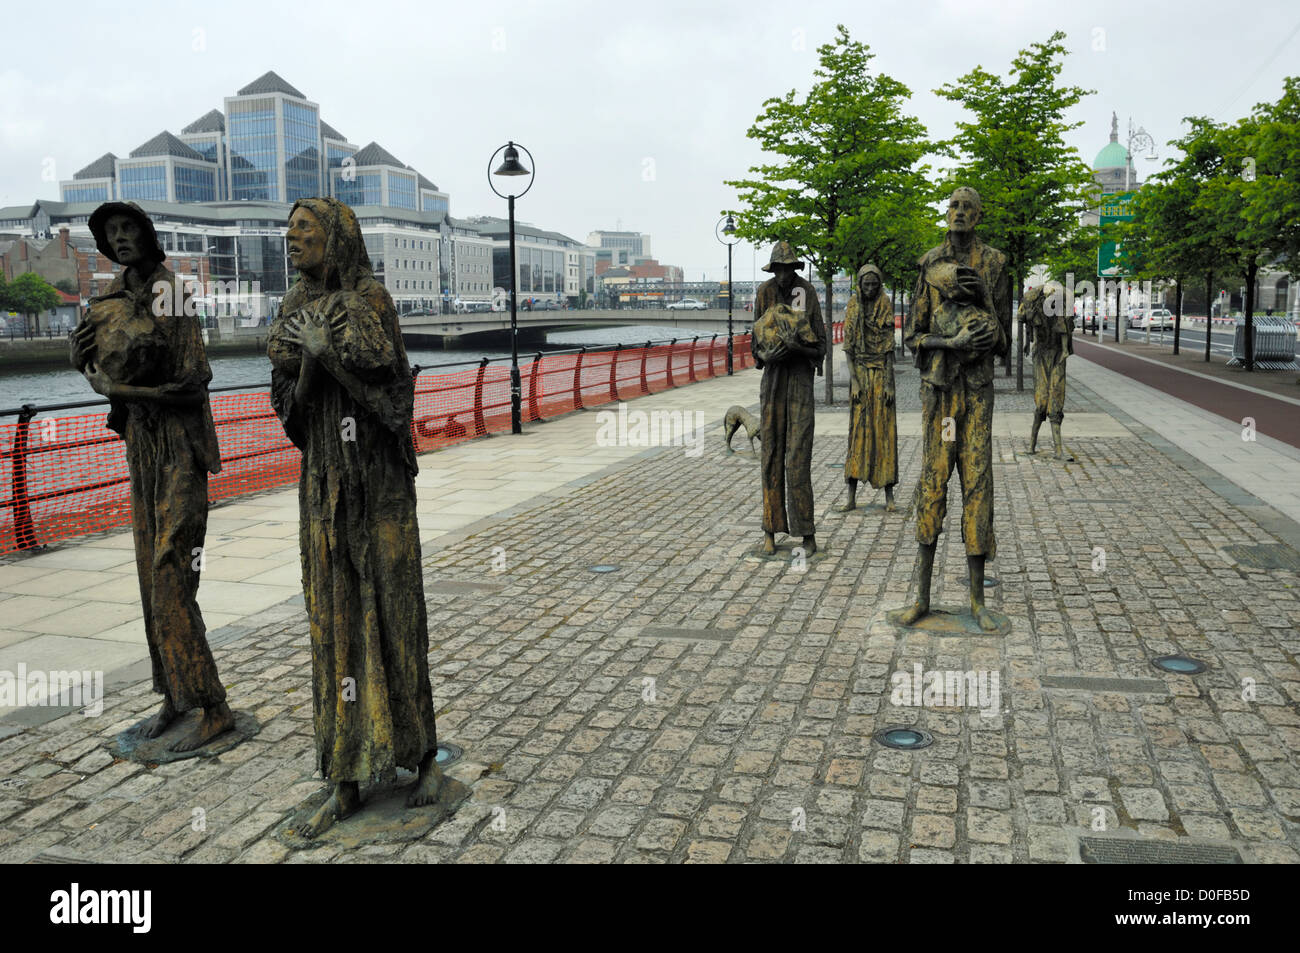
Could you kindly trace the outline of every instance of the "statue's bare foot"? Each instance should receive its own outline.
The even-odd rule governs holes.
[[[329,829],[335,821],[344,819],[356,811],[360,805],[359,785],[355,782],[343,782],[335,786],[328,799],[296,832],[306,839],[314,839]]]
[[[445,781],[444,776],[436,762],[436,748],[426,754],[420,765],[417,781],[405,802],[407,807],[414,807],[423,806],[434,803],[438,799],[439,791]]]
[[[774,534],[765,534],[765,537],[762,550],[764,555],[774,555],[776,552]]]
[[[178,714],[173,705],[170,698],[165,696],[162,707],[152,718],[145,722],[142,728],[142,734],[147,738],[157,738],[167,729],[176,718]]]
[[[1063,459],[1063,450],[1058,447],[1054,453],[1054,457],[1057,461]]]
[[[803,547],[805,556],[811,556],[819,550],[814,535],[808,535],[803,538]]]
[[[892,512],[897,509],[892,487],[886,487],[886,498],[885,507],[886,511]]]
[[[846,503],[836,508],[838,512],[849,512],[856,509],[856,499],[850,498]]]
[[[929,602],[919,600],[911,606],[901,612],[897,620],[898,624],[910,626],[914,624],[930,612]]]
[[[200,747],[234,727],[234,716],[227,704],[223,702],[218,705],[205,708],[198,724],[183,737],[169,746],[169,750],[179,752],[189,751]]]
[[[983,631],[996,631],[999,626],[992,613],[986,606],[981,605],[973,608],[973,614]]]

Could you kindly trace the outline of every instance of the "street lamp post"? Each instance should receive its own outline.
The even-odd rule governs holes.
[[[720,219],[715,228],[715,237],[728,248],[728,318],[727,341],[727,374],[732,376],[734,365],[733,320],[734,290],[734,284],[732,278],[732,259],[734,245],[740,240],[736,235],[734,216],[729,212],[724,218]]]
[[[1154,150],[1154,139],[1142,126],[1134,129],[1131,117],[1128,122],[1126,150],[1124,193],[1127,194],[1130,188],[1130,171],[1132,167],[1133,154],[1135,146],[1138,150],[1149,150],[1149,154],[1145,157],[1149,162],[1158,158]],[[1126,321],[1127,316],[1122,313],[1116,313],[1115,341],[1119,342],[1121,335],[1121,327]],[[1147,328],[1147,342],[1150,342],[1150,322],[1148,313]],[[1123,308],[1119,307],[1120,297],[1117,289],[1117,312],[1123,312]],[[1126,274],[1123,279],[1127,290],[1128,279]],[[1147,311],[1151,310],[1148,302]]]
[[[515,194],[503,195],[495,185],[491,176],[530,176],[527,187],[518,194],[520,198],[531,188],[535,180],[535,172],[524,166],[519,160],[519,149],[523,149],[535,169],[535,162],[529,151],[524,147],[509,141],[506,145],[497,149],[488,162],[488,182],[496,195],[508,198],[509,222],[511,352],[511,428],[513,435],[522,433],[521,408],[521,380],[518,358],[517,325],[517,273],[515,227]],[[492,166],[497,156],[504,151],[502,165],[493,171]]]

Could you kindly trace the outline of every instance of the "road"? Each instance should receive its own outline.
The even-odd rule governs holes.
[[[1101,347],[1087,339],[1075,336],[1076,354],[1160,391],[1235,422],[1240,422],[1248,418],[1254,420],[1257,431],[1300,449],[1300,400],[1266,393],[1244,385],[1216,380],[1203,375],[1116,349]],[[1221,335],[1215,332],[1212,336],[1212,346]],[[1198,340],[1204,346],[1203,332]]]

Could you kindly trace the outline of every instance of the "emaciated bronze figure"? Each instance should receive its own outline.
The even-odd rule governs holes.
[[[316,751],[320,771],[334,786],[328,799],[296,833],[310,839],[360,807],[360,784],[405,767],[420,772],[407,806],[433,804],[445,782],[436,761],[435,720],[427,660],[428,644],[414,481],[418,469],[412,439],[413,384],[393,301],[384,286],[374,278],[357,219],[349,207],[331,198],[300,199],[292,209],[287,237],[290,260],[300,273],[271,329],[267,348],[272,365],[272,402],[288,436],[303,452],[299,487],[302,572],[311,637]]]
[[[1054,447],[1054,457],[1059,460],[1064,458],[1061,431],[1066,388],[1066,360],[1072,353],[1073,319],[1065,314],[1047,315],[1045,309],[1046,294],[1044,286],[1040,285],[1027,291],[1021,301],[1019,317],[1025,330],[1024,352],[1028,354],[1033,343],[1033,362],[1035,414],[1031,430],[1030,453],[1035,453],[1039,430],[1044,419],[1050,420]]]
[[[840,510],[850,511],[856,508],[857,484],[864,480],[876,488],[885,490],[886,510],[894,510],[894,487],[898,481],[897,427],[894,363],[894,317],[892,301],[883,291],[883,273],[873,264],[868,263],[857,272],[857,288],[847,304],[844,332],[844,350],[848,360],[850,377],[850,417],[848,446],[844,468],[849,498]]]
[[[813,373],[820,374],[828,338],[813,285],[794,272],[804,266],[788,242],[781,241],[774,247],[770,262],[762,269],[774,275],[757,290],[753,313],[758,317],[750,343],[756,366],[763,370],[760,388],[761,448],[764,554],[775,554],[775,533],[802,536],[806,557],[816,552],[811,463],[814,432]],[[764,336],[759,329],[763,321],[785,330]]]
[[[938,537],[946,514],[947,487],[953,469],[958,468],[963,492],[962,531],[968,562],[971,612],[982,630],[995,631],[1001,624],[984,602],[984,566],[996,553],[993,517],[992,433],[994,357],[1007,355],[1011,341],[1009,286],[1004,255],[979,240],[973,232],[982,215],[981,199],[975,189],[960,187],[951,194],[947,214],[948,231],[943,243],[922,256],[912,308],[906,323],[905,342],[914,353],[921,375],[923,458],[916,499],[918,554],[916,565],[917,595],[913,604],[900,612],[896,621],[911,626],[930,611],[931,578]]]
[[[202,717],[167,748],[175,752],[194,751],[236,726],[208,642],[197,595],[208,516],[207,475],[221,470],[220,455],[207,390],[211,375],[197,318],[185,314],[184,296],[172,295],[176,276],[161,263],[166,258],[150,219],[136,203],[109,202],[98,207],[88,221],[100,253],[124,267],[104,294],[91,300],[88,318],[70,334],[70,360],[96,391],[111,401],[106,425],[124,438],[129,467],[135,555],[155,692],[164,695],[161,709],[138,730],[147,738],[159,738],[183,713],[201,707]]]

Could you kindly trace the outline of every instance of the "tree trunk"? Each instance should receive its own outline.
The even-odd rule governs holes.
[[[1245,370],[1251,373],[1254,369],[1254,343],[1253,312],[1255,293],[1255,283],[1258,267],[1256,258],[1252,254],[1246,275],[1246,296],[1244,304],[1245,318],[1245,351],[1246,357]]]
[[[1175,324],[1173,340],[1173,354],[1178,356],[1180,348],[1180,337],[1182,310],[1182,275],[1180,274],[1175,276],[1175,292],[1176,296],[1175,309]],[[1208,322],[1207,324],[1207,335],[1208,333]]]
[[[1012,300],[1012,327],[1017,332],[1012,347],[1016,353],[1017,373],[1017,391],[1024,391],[1024,354],[1023,350],[1024,330],[1023,321],[1018,321],[1019,305],[1019,295],[1023,293],[1023,279],[1018,275],[1013,275]]]
[[[825,296],[825,320],[827,331],[827,349],[825,357],[825,387],[826,405],[834,405],[834,388],[833,377],[834,355],[833,279],[833,272],[828,276],[824,276]]]
[[[1210,333],[1212,325],[1211,316],[1211,300],[1213,280],[1213,272],[1211,271],[1206,273],[1206,303],[1205,307],[1206,313],[1206,327],[1205,331],[1206,335],[1205,348],[1205,362],[1210,362],[1211,358],[1211,340]]]

